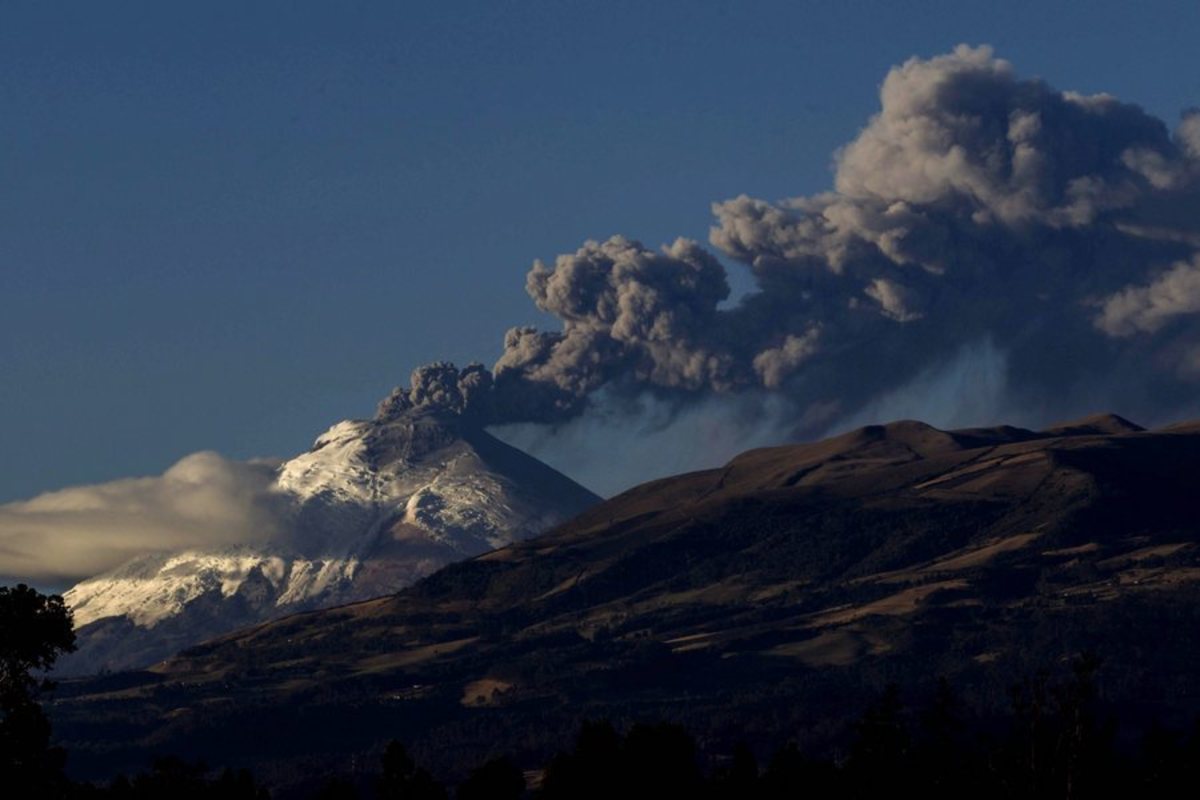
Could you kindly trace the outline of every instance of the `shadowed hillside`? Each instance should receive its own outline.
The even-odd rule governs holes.
[[[1134,704],[1138,715],[1183,718],[1200,710],[1200,688],[1195,677],[1200,590],[1196,475],[1200,474],[1200,424],[1180,425],[1152,433],[1108,415],[1036,432],[1007,427],[944,432],[914,421],[871,426],[823,442],[750,451],[718,469],[647,483],[604,503],[545,535],[446,568],[395,596],[279,620],[200,645],[148,672],[64,685],[54,712],[58,730],[83,771],[112,770],[152,749],[175,749],[280,775],[298,759],[335,766],[393,736],[415,743],[422,761],[447,774],[500,752],[539,757],[552,751],[584,718],[673,719],[696,731],[702,745],[737,739],[775,741],[782,731],[824,739],[890,680],[913,684],[939,674],[951,676],[984,704],[1001,705],[1013,680],[1088,649],[1105,657],[1106,692],[1115,705]]]

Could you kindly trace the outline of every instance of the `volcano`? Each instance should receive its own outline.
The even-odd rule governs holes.
[[[80,582],[64,594],[79,628],[79,650],[60,665],[62,675],[141,667],[213,636],[283,615],[392,593],[450,563],[530,537],[570,518],[599,501],[598,497],[548,466],[493,437],[467,419],[443,408],[407,408],[371,419],[341,421],[317,438],[311,450],[281,464],[273,487],[282,511],[281,532],[263,545],[144,554],[107,573]]]

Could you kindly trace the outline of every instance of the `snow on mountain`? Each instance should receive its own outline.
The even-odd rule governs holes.
[[[449,413],[425,408],[370,420],[340,422],[318,437],[311,449],[280,465],[272,490],[285,499],[281,533],[262,545],[144,554],[107,573],[82,581],[65,593],[79,628],[80,651],[64,661],[62,671],[73,673],[144,666],[192,644],[239,627],[297,611],[329,606],[393,592],[449,563],[535,535],[579,513],[600,499],[558,472]]]
[[[224,598],[233,595],[246,581],[252,570],[257,569],[275,586],[279,585],[291,566],[285,559],[254,552],[235,551],[221,552],[188,551],[177,553],[148,555],[135,559],[104,575],[81,582],[66,593],[66,599],[73,609],[76,625],[83,626],[105,617],[126,616],[139,627],[150,628],[165,619],[181,613],[190,601],[208,592],[219,591]]]

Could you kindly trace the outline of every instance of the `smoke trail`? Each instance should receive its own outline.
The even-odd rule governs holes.
[[[910,61],[891,70],[881,87],[881,109],[837,155],[834,188],[824,194],[770,202],[743,196],[715,204],[710,244],[750,269],[758,288],[729,308],[725,267],[700,244],[681,239],[658,252],[618,236],[532,267],[526,287],[536,306],[561,320],[560,331],[514,328],[505,336],[503,354],[490,371],[476,364],[460,372],[446,363],[423,368],[385,404],[383,412],[431,405],[472,416],[483,424],[559,424],[595,406],[596,398],[652,396],[676,410],[722,397],[768,392],[786,398],[797,422],[791,434],[808,437],[885,404],[881,400],[957,359],[965,346],[984,341],[1005,360],[1004,392],[1046,415],[1107,407],[1151,421],[1195,407],[1200,349],[1200,113],[1187,112],[1173,136],[1163,121],[1108,95],[1084,96],[1020,77],[988,48],[960,46],[948,55]]]

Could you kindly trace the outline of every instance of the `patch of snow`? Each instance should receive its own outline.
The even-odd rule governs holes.
[[[369,422],[348,420],[338,423],[317,438],[312,449],[292,459],[281,466],[277,482],[280,489],[290,492],[302,500],[324,495],[344,501],[372,502],[376,492],[376,474],[367,461],[367,449],[365,435],[369,428]]]
[[[142,556],[109,573],[79,583],[64,594],[64,599],[72,608],[76,625],[81,626],[106,617],[125,615],[140,627],[152,628],[164,619],[181,613],[189,603],[206,594],[216,591],[223,597],[233,596],[256,568],[275,586],[281,585],[288,568],[283,559],[265,554],[244,552],[208,552],[186,551],[174,554]]]

